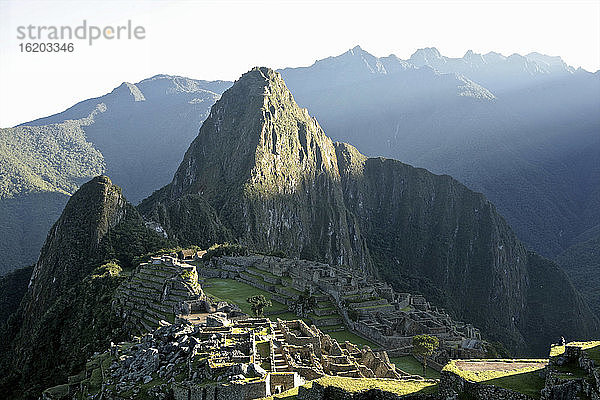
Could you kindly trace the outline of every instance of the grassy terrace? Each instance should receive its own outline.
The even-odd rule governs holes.
[[[544,380],[539,373],[547,365],[547,360],[515,360],[509,359],[507,360],[452,360],[444,367],[443,371],[448,371],[456,374],[469,381],[492,385],[522,393],[539,399],[541,390],[544,386]]]
[[[596,342],[597,344],[598,345],[589,348],[585,350],[585,351],[590,358],[596,363],[596,366],[600,366],[600,342]]]
[[[353,393],[365,391],[372,389],[378,389],[398,395],[404,395],[416,393],[432,393],[436,391],[438,385],[433,381],[411,380],[402,380],[402,381],[390,379],[366,378],[360,378],[334,377],[326,376],[315,381],[324,386],[329,386],[341,388],[348,392]]]
[[[238,305],[244,313],[251,315],[250,305],[245,301],[249,296],[263,294],[266,298],[272,299],[272,295],[268,292],[238,281],[230,279],[211,278],[205,280],[203,287],[205,293],[217,299],[230,302]],[[348,341],[361,347],[367,345],[373,348],[381,347],[346,330],[335,332],[328,332],[329,335],[342,343]],[[272,300],[273,305],[265,309],[266,314],[279,311],[288,310],[285,305],[274,300]],[[270,315],[271,319],[279,318],[283,320],[292,320],[299,319],[296,315],[288,311],[287,312]]]
[[[557,377],[561,379],[567,380],[584,378],[588,376],[587,372],[580,367],[576,361],[572,360],[568,363],[560,366],[553,366],[552,369],[558,373]],[[600,341],[590,341],[586,342],[571,342],[566,345],[569,346],[580,347],[584,353],[598,365],[600,365]],[[550,357],[556,357],[562,355],[565,351],[565,346],[553,345],[550,351]]]
[[[407,373],[414,375],[419,375],[423,376],[422,369],[422,364],[412,356],[408,355],[410,356],[406,356],[395,358],[390,358],[390,361],[395,364],[397,368]],[[440,373],[428,366],[425,378],[434,379],[440,379]]]
[[[302,386],[306,388],[312,388],[313,382],[317,382],[323,386],[340,388],[350,393],[364,392],[372,389],[376,389],[395,394],[400,396],[419,393],[424,394],[429,394],[437,392],[437,383],[433,381],[407,380],[399,380],[372,378],[358,378],[336,377],[327,376],[308,383]],[[298,387],[297,387],[283,393],[262,399],[263,400],[281,399],[288,400],[297,399]]]
[[[229,279],[211,278],[205,280],[203,287],[204,292],[217,299],[230,302],[239,306],[243,312],[252,315],[252,312],[249,303],[245,300],[249,297],[255,295],[264,295],[266,299],[271,299],[273,306],[265,308],[265,313],[288,310],[285,305],[272,299],[271,293],[265,291],[235,280]],[[298,319],[296,318],[284,318],[282,314],[276,316],[282,319]]]
[[[600,364],[600,341],[589,341],[585,342],[573,342],[567,343],[567,346],[574,346],[579,347],[592,359],[597,363]],[[565,346],[553,345],[550,351],[550,357],[559,356],[565,352]]]

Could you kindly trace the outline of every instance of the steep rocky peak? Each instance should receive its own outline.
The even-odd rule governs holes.
[[[444,58],[436,47],[428,47],[426,48],[419,49],[413,53],[408,61],[412,63],[417,66],[429,65],[436,64],[440,62],[443,62]]]
[[[212,108],[209,116],[200,129],[199,134],[190,147],[173,181],[173,194],[192,193],[202,194],[222,192],[223,188],[234,187],[238,190],[247,183],[260,190],[286,192],[293,189],[299,183],[302,175],[314,174],[320,171],[336,174],[336,158],[332,142],[325,135],[316,120],[309,115],[307,110],[298,106],[279,73],[264,67],[256,67],[240,77]]]
[[[358,55],[366,52],[358,45],[357,45],[348,51],[349,53],[354,55]]]
[[[83,185],[73,195],[69,200],[61,216],[51,229],[42,250],[39,259],[34,268],[30,284],[30,291],[34,299],[42,301],[55,298],[73,283],[77,281],[90,272],[81,266],[91,264],[100,252],[101,243],[106,234],[122,220],[127,212],[127,206],[131,207],[124,198],[119,187],[113,184],[107,176],[98,176]]]

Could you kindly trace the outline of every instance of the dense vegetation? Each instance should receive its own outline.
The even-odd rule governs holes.
[[[91,115],[89,118],[41,127],[37,126],[24,126],[12,128],[0,129],[0,175],[2,179],[0,183],[0,199],[8,198],[31,192],[57,192],[69,195],[73,194],[83,180],[102,173],[105,169],[103,155],[85,138],[84,127],[94,121]]]
[[[246,256],[249,252],[247,247],[237,244],[223,243],[225,244],[215,244],[211,246],[203,256],[203,261],[206,262],[210,261],[213,257],[230,256]]]
[[[117,341],[125,337],[122,320],[112,311],[113,292],[124,278],[123,268],[132,268],[136,256],[171,246],[163,238],[145,227],[135,208],[124,199],[119,188],[106,177],[101,176],[93,179],[84,185],[72,196],[59,219],[51,230],[40,257],[33,271],[32,282],[16,313],[11,316],[3,328],[3,337],[11,337],[15,340],[3,343],[0,385],[1,392],[16,398],[28,398],[38,396],[41,389],[64,381],[68,375],[81,370],[86,359],[95,351],[105,349],[111,341]]]
[[[82,127],[94,120],[90,118],[41,127],[20,127],[0,129],[0,224],[3,228],[0,234],[0,275],[12,270],[35,262],[50,226],[56,221],[68,199],[83,181],[104,172],[105,168],[103,156],[86,138]]]

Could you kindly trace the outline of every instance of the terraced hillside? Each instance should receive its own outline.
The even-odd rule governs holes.
[[[182,306],[184,302],[198,300],[203,298],[203,293],[201,287],[198,283],[198,277],[194,266],[179,262],[175,259],[167,256],[151,258],[150,262],[140,264],[130,278],[119,287],[116,292],[117,308],[120,314],[127,323],[128,328],[135,332],[149,332],[158,327],[161,320],[173,323],[176,315],[182,313]]]

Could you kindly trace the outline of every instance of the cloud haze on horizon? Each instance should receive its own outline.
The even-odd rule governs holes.
[[[461,57],[469,49],[479,53],[494,51],[507,55],[515,53],[524,54],[534,51],[563,58],[567,64],[594,72],[600,68],[600,1],[543,1],[381,2],[305,2],[179,1],[175,2],[141,1],[2,1],[0,5],[0,127],[7,127],[61,111],[81,100],[105,94],[124,81],[134,82],[162,73],[209,80],[221,79],[234,80],[255,65],[277,68],[311,65],[315,60],[340,54],[356,45],[377,56],[394,54],[405,60],[418,48],[437,47],[444,56]],[[92,46],[76,41],[74,53],[29,54],[18,52],[17,27],[23,25],[79,25],[84,19],[95,25],[119,25],[131,20],[134,24],[144,26],[147,34],[144,40],[97,41]]]

